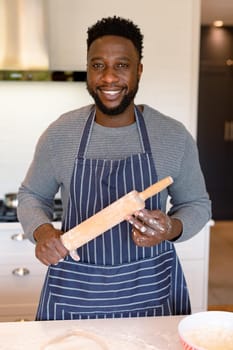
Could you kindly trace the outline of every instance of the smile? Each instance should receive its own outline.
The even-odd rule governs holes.
[[[126,89],[124,88],[116,88],[115,86],[115,90],[111,89],[109,89],[102,87],[104,88],[99,88],[99,96],[100,96],[107,101],[111,102],[111,101],[113,102],[119,99],[120,98],[122,98],[126,91]]]
[[[105,94],[107,94],[113,96],[118,94],[122,91],[120,90],[114,90],[116,91],[108,90],[102,90],[101,92]]]

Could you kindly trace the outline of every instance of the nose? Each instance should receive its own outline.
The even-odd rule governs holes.
[[[108,83],[117,82],[119,79],[117,72],[114,68],[115,67],[105,67],[105,68],[102,74],[102,80]]]

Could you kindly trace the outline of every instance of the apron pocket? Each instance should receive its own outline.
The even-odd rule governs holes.
[[[127,317],[155,316],[170,315],[172,312],[170,306],[171,285],[172,271],[172,261],[174,257],[174,251],[170,250],[155,257],[117,266],[99,266],[82,263],[75,264],[70,261],[65,261],[51,268],[48,277],[47,291],[49,294],[47,297],[47,309],[58,319],[112,318]]]

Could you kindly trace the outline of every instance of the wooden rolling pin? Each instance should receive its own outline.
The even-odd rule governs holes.
[[[169,176],[157,182],[141,192],[134,190],[125,195],[100,211],[65,233],[61,236],[61,240],[64,246],[71,252],[95,238],[106,231],[110,229],[124,220],[130,215],[132,215],[135,211],[143,209],[145,206],[145,200],[154,195],[158,193],[173,183],[173,179]]]

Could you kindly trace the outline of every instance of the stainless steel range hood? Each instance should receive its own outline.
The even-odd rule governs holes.
[[[44,0],[0,0],[0,26],[1,44],[2,48],[0,52],[0,63],[1,69],[45,70],[49,68],[48,45],[46,39],[46,28],[45,13]]]
[[[48,11],[48,0],[0,0],[0,80],[77,80],[81,81],[85,80],[85,72],[61,71],[53,72],[50,66],[49,47],[49,37],[48,22],[49,18]]]

